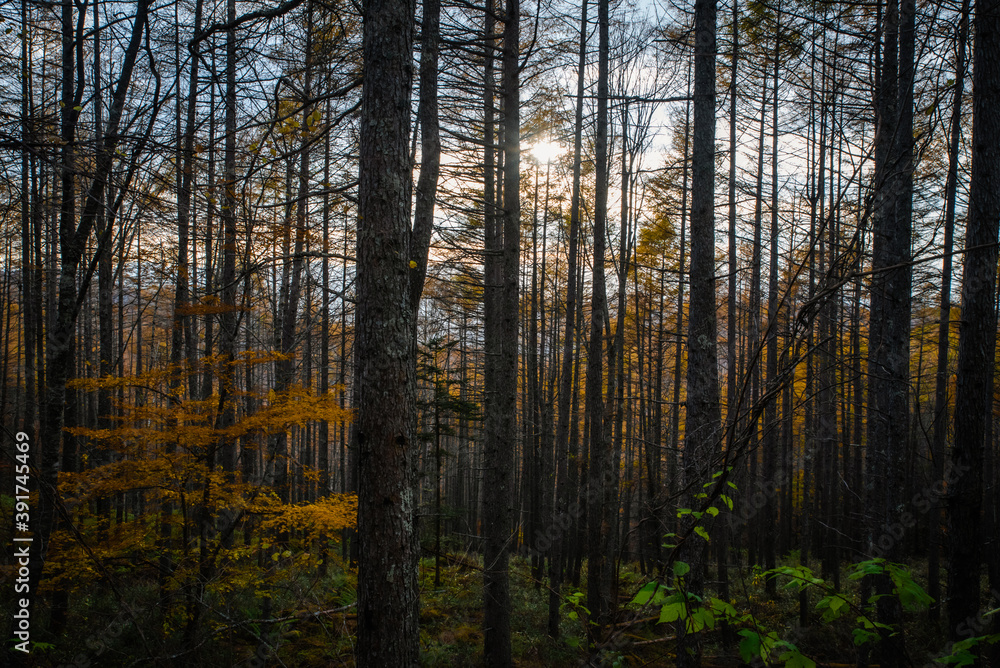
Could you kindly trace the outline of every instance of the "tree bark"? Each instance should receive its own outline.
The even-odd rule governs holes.
[[[359,666],[417,666],[419,650],[417,568],[419,553],[414,514],[413,463],[415,440],[415,375],[412,309],[399,307],[409,300],[410,175],[411,169],[408,149],[410,132],[411,53],[415,7],[412,0],[368,0],[363,7],[363,56],[365,65],[360,130],[359,211],[356,254],[357,262],[356,361],[355,384],[358,401],[356,411],[359,478],[359,525],[358,642],[355,656]]]
[[[995,103],[1000,97],[1000,3],[995,0],[977,1],[974,21],[972,157],[963,279],[955,408],[955,440],[951,459],[959,480],[948,486],[949,555],[948,602],[949,633],[952,640],[959,640],[971,620],[981,613],[982,512],[984,451],[992,413],[993,375],[997,320],[995,301],[996,290],[998,223],[1000,219],[1000,107]]]
[[[716,316],[714,199],[716,12],[716,0],[695,0],[695,19],[691,219],[691,274],[690,311],[699,315],[688,319],[687,415],[684,446],[684,483],[690,489],[698,490],[712,451],[718,445],[721,432],[721,415],[717,355],[717,325]],[[703,558],[706,543],[691,532],[684,541],[683,557],[692,565],[687,590],[700,596],[703,589]],[[677,661],[680,668],[693,668],[701,664],[701,648],[697,638],[685,633],[681,624]]]
[[[902,496],[903,482],[902,463],[908,450],[909,401],[910,259],[912,172],[912,142],[913,0],[889,0],[884,17],[882,59],[876,105],[878,125],[875,150],[875,190],[869,356],[869,405],[867,441],[871,475],[866,484],[869,519],[868,554],[881,550],[880,555],[891,561],[898,561],[902,546],[895,539],[883,550],[884,526],[892,525]],[[901,622],[901,608],[887,573],[874,577],[875,594],[882,595],[877,604],[878,622],[893,626]],[[904,657],[902,634],[883,633],[880,647],[881,665],[898,666]]]
[[[612,482],[610,442],[606,442],[603,360],[605,315],[607,308],[605,277],[606,228],[608,189],[608,134],[609,0],[598,0],[599,41],[596,132],[595,143],[595,188],[590,346],[586,380],[586,399],[589,418],[588,519],[588,602],[591,622],[596,624],[594,636],[602,641],[610,603],[610,582],[607,559],[607,544],[610,528],[606,519],[610,510],[605,506],[608,495],[606,488]]]

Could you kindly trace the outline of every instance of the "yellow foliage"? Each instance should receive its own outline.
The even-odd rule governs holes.
[[[343,529],[356,527],[357,521],[357,495],[351,494],[334,494],[310,503],[295,505],[285,505],[278,509],[276,514],[263,522],[263,528],[280,532],[292,530],[304,531],[309,535],[332,535]]]
[[[287,572],[309,570],[318,564],[307,543],[288,544],[274,563],[260,567],[259,557],[281,534],[291,532],[308,541],[357,525],[357,496],[335,495],[300,505],[283,504],[276,492],[258,480],[244,480],[240,471],[223,471],[217,453],[221,447],[234,447],[250,457],[268,442],[268,437],[321,421],[337,424],[350,420],[350,412],[339,407],[339,387],[321,396],[300,385],[278,392],[259,386],[253,394],[238,389],[197,399],[185,396],[188,375],[210,373],[218,379],[212,386],[219,389],[234,370],[290,359],[267,351],[247,351],[232,358],[220,355],[203,357],[195,364],[152,369],[138,376],[75,379],[70,386],[87,392],[108,391],[117,408],[110,427],[67,429],[81,440],[81,460],[87,464],[86,471],[59,473],[59,491],[70,521],[53,534],[44,586],[74,590],[110,578],[123,568],[161,574],[161,556],[170,564],[164,587],[178,593],[211,571],[204,591],[218,596],[249,591],[268,597]],[[164,621],[166,631],[184,626],[184,611],[178,606]],[[125,513],[108,513],[110,499],[142,499],[127,503]],[[114,400],[118,389],[131,396],[136,388],[147,398],[143,402]],[[307,480],[317,481],[319,472],[303,466]],[[231,410],[236,419],[225,428],[224,412]],[[233,540],[235,533],[244,531],[247,541]]]

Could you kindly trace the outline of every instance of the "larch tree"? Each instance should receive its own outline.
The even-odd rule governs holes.
[[[962,302],[955,404],[955,438],[951,456],[958,482],[948,487],[949,559],[948,598],[949,635],[954,640],[961,638],[965,627],[981,613],[981,581],[983,550],[982,528],[983,470],[986,440],[990,430],[997,320],[996,299],[998,225],[1000,221],[1000,107],[995,103],[1000,96],[1000,3],[995,0],[976,1],[974,23],[972,157],[962,291]]]
[[[880,32],[881,67],[876,94],[875,183],[873,193],[871,311],[868,368],[868,465],[870,475],[865,479],[869,520],[869,551],[873,550],[884,528],[893,522],[903,487],[903,459],[909,445],[909,371],[911,291],[911,266],[913,138],[914,0],[888,0]],[[891,627],[901,623],[901,608],[887,572],[874,577],[879,622]],[[904,656],[901,633],[884,632],[881,643],[881,661],[884,666],[897,666]],[[885,555],[895,561],[902,546],[896,541]]]
[[[610,578],[608,557],[611,526],[609,521],[612,511],[608,506],[612,473],[610,433],[605,424],[604,374],[603,365],[605,322],[607,303],[605,277],[606,233],[609,168],[608,148],[609,44],[609,0],[598,0],[598,28],[599,36],[596,133],[595,140],[595,192],[593,238],[593,261],[590,341],[586,380],[586,398],[589,423],[588,538],[588,606],[600,640],[607,620],[610,603]]]
[[[944,232],[938,336],[937,365],[935,376],[935,389],[931,457],[935,481],[943,478],[946,453],[946,442],[949,425],[948,390],[952,293],[952,252],[954,243],[960,143],[962,128],[962,108],[967,66],[966,50],[971,14],[971,0],[963,0],[956,43],[955,83],[948,138],[948,169],[944,195],[945,201]],[[931,510],[928,538],[928,593],[934,600],[928,611],[932,622],[940,618],[940,600],[941,508],[937,507]]]
[[[78,184],[82,177],[76,137],[85,82],[75,83],[75,73],[78,66],[76,43],[82,43],[83,20],[74,14],[75,5],[69,1],[62,3],[62,79],[60,107],[60,179],[61,183],[58,234],[59,252],[56,302],[52,304],[45,351],[45,385],[44,408],[41,412],[41,449],[38,460],[40,491],[36,539],[31,543],[29,601],[35,601],[52,533],[56,526],[58,509],[63,504],[57,487],[60,464],[72,470],[75,453],[69,453],[62,447],[71,441],[62,437],[67,405],[67,384],[74,373],[74,336],[84,294],[95,269],[94,263],[108,248],[109,233],[106,229],[96,248],[96,258],[87,258],[91,237],[101,211],[112,170],[121,164],[116,153],[135,67],[148,26],[150,2],[141,0],[137,6],[119,75],[114,87],[101,143],[84,190],[83,206],[78,218],[76,203]]]
[[[357,254],[356,369],[359,517],[358,641],[356,655],[359,666],[416,666],[419,650],[417,568],[419,548],[415,526],[413,459],[415,452],[415,352],[409,290],[411,170],[409,151],[412,72],[411,46],[414,30],[415,4],[410,0],[369,0],[364,4],[363,53],[365,71],[361,112]]]
[[[686,418],[683,458],[684,481],[689,493],[700,488],[699,484],[711,455],[721,436],[721,416],[718,368],[715,272],[715,122],[716,0],[697,0],[695,6],[691,205],[690,221],[690,312],[687,333],[687,350],[688,356]],[[702,594],[705,544],[694,532],[687,534],[682,555],[691,565],[688,590],[695,595]],[[691,668],[701,665],[700,642],[682,629],[678,652],[678,667]]]
[[[484,538],[484,653],[487,665],[498,668],[512,665],[511,650],[511,607],[509,565],[512,524],[513,488],[513,468],[517,429],[520,229],[520,91],[519,84],[520,0],[506,0],[501,53],[502,145],[502,182],[499,215],[493,215],[493,234],[494,272],[486,278],[495,292],[491,305],[495,310],[494,387],[487,388],[487,445],[484,454],[483,504]],[[487,151],[491,150],[487,136]]]
[[[550,585],[548,631],[551,637],[559,636],[559,610],[561,603],[558,591],[564,576],[564,564],[568,550],[569,529],[573,522],[567,513],[571,491],[568,479],[570,474],[569,467],[576,466],[576,461],[568,462],[570,442],[570,405],[573,385],[575,329],[579,299],[576,280],[580,230],[583,112],[587,43],[587,28],[588,0],[582,0],[578,47],[576,103],[575,108],[571,203],[567,250],[567,283],[565,301],[565,322],[558,396],[556,438],[556,470],[557,486],[554,516],[561,530],[553,543],[550,561]]]

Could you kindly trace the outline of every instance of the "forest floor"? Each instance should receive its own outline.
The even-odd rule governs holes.
[[[588,650],[583,614],[569,620],[568,615],[575,607],[567,599],[575,592],[586,592],[586,568],[580,585],[564,587],[559,639],[547,636],[548,590],[532,577],[530,564],[521,558],[511,560],[512,641],[515,664],[524,668],[576,666],[674,666],[677,624],[658,624],[658,608],[641,608],[628,604],[649,578],[630,568],[622,568],[619,591],[620,619],[603,651]],[[823,595],[813,588],[807,588],[806,605],[809,612],[809,625],[800,627],[800,590],[783,586],[787,581],[779,581],[775,597],[768,596],[760,569],[730,568],[730,601],[740,614],[751,613],[755,622],[723,630],[721,623],[703,636],[703,668],[725,668],[742,666],[738,644],[742,637],[736,634],[741,627],[772,631],[782,640],[790,642],[819,666],[834,668],[856,666],[859,651],[853,631],[860,626],[857,615],[849,612],[831,622],[824,622],[815,607]],[[482,665],[481,578],[478,571],[453,565],[442,565],[441,587],[433,589],[433,558],[422,563],[421,584],[422,607],[421,622],[422,665],[437,667]],[[926,611],[903,613],[908,664],[922,667],[943,666],[933,660],[941,655],[946,641],[938,626],[928,621]],[[842,590],[848,599],[859,600],[860,581],[848,578],[846,570],[841,577]],[[917,583],[923,585],[926,563],[914,563]],[[475,564],[474,555],[465,555],[462,560]],[[797,564],[797,554],[784,563]]]
[[[221,596],[212,612],[204,611],[185,648],[181,643],[182,629],[158,619],[156,582],[134,580],[124,593],[133,611],[129,620],[107,586],[96,584],[71,596],[69,622],[59,638],[33,633],[38,641],[25,666],[287,666],[353,666],[356,575],[334,554],[327,574],[319,577],[314,554],[310,563],[291,559],[268,602],[252,590],[230,590]],[[515,665],[524,668],[582,666],[674,666],[676,623],[658,624],[658,607],[638,608],[628,603],[649,579],[630,568],[622,568],[619,593],[620,613],[613,637],[602,652],[588,650],[583,610],[572,603],[573,593],[586,591],[586,568],[580,585],[567,585],[562,592],[560,638],[552,639],[547,632],[549,590],[532,577],[531,564],[522,558],[511,559],[512,649]],[[760,569],[731,568],[731,604],[742,615],[750,612],[755,620],[723,633],[721,623],[703,634],[704,668],[741,667],[738,630],[749,628],[771,631],[821,666],[854,666],[858,655],[853,630],[858,627],[857,615],[849,612],[833,622],[823,622],[814,607],[821,597],[815,589],[808,594],[809,626],[799,626],[799,591],[779,585],[776,597],[768,597]],[[470,552],[441,558],[440,585],[434,586],[434,557],[423,558],[420,565],[420,631],[421,665],[431,668],[482,666],[482,576],[479,556]],[[905,636],[910,666],[936,666],[946,642],[939,627],[928,622],[926,611],[905,614]],[[847,598],[858,601],[858,582],[845,576],[841,579]],[[925,564],[915,562],[916,581],[922,585]],[[709,573],[708,590],[714,586]]]

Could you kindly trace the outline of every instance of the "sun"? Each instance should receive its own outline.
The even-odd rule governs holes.
[[[530,152],[535,159],[540,163],[548,163],[560,155],[563,151],[562,146],[556,142],[548,141],[542,141],[535,144],[530,147]]]

